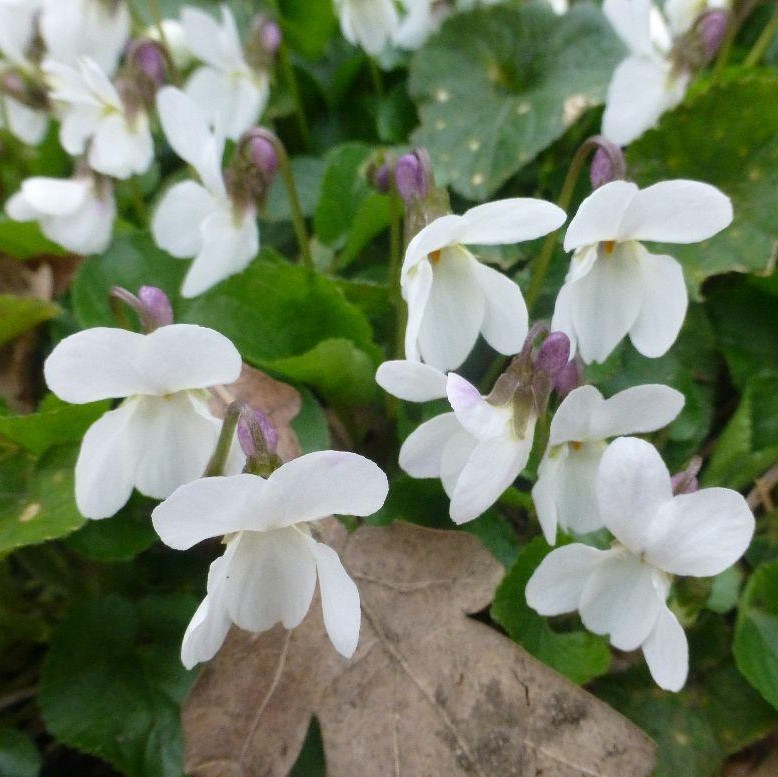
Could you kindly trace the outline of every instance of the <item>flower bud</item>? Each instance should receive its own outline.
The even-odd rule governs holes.
[[[263,135],[255,134],[248,137],[247,149],[251,159],[262,177],[264,181],[272,181],[278,171],[279,163],[278,156],[275,147],[271,141]]]
[[[266,416],[260,411],[246,406],[240,415],[237,425],[237,436],[242,449],[247,458],[253,459],[268,455],[275,455],[279,438],[277,432]]]
[[[163,19],[161,25],[167,47],[167,52],[176,68],[184,69],[190,65],[193,59],[192,53],[186,44],[186,36],[182,23],[175,19]],[[162,43],[159,26],[152,25],[144,30],[144,36],[158,43]]]
[[[590,167],[590,179],[593,190],[611,181],[624,178],[626,171],[626,162],[621,148],[603,136],[594,136],[588,141],[597,146]]]
[[[153,85],[158,88],[165,82],[166,62],[165,55],[159,43],[149,39],[139,38],[129,42],[127,50],[127,61],[133,65],[148,78]]]
[[[703,52],[706,58],[706,62],[710,62],[717,54],[726,35],[729,18],[728,11],[721,9],[708,10],[700,15],[695,23],[695,29],[700,41]]]
[[[111,291],[110,296],[123,302],[135,310],[145,331],[149,333],[162,326],[173,324],[173,312],[171,304],[165,292],[156,287],[144,286],[139,290],[138,297],[122,287],[113,287]]]
[[[392,182],[391,177],[391,169],[389,163],[385,163],[371,169],[368,174],[373,187],[383,194],[387,194],[391,189]]]
[[[672,476],[671,481],[674,496],[675,495],[693,493],[699,489],[699,483],[697,477],[702,464],[702,458],[698,456],[694,456],[691,460],[686,469]]]
[[[574,357],[557,373],[554,379],[554,388],[560,400],[567,396],[569,393],[580,386],[582,382],[583,372],[582,365],[578,357]]]
[[[246,60],[255,70],[266,71],[272,67],[282,42],[282,32],[280,26],[272,19],[262,14],[258,14],[251,22],[251,32],[245,47]]]
[[[280,47],[282,40],[282,34],[280,26],[275,22],[271,20],[266,20],[260,25],[259,38],[261,43],[265,51],[274,56]]]
[[[425,166],[418,152],[402,155],[397,161],[395,169],[395,181],[398,192],[405,202],[409,203],[416,199],[422,200],[426,197],[429,190],[429,182]]]
[[[535,360],[535,364],[537,369],[544,372],[553,378],[559,374],[568,363],[570,356],[570,342],[568,336],[561,332],[552,332],[545,340],[540,347]]]

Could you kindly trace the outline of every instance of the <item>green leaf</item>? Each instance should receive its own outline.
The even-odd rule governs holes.
[[[313,216],[321,195],[323,177],[325,173],[325,161],[315,157],[296,157],[291,160],[292,173],[303,216],[308,217]],[[292,217],[288,196],[283,176],[279,173],[271,185],[265,205],[260,214],[263,221],[268,222],[290,221]]]
[[[709,463],[704,473],[703,484],[707,486],[720,486],[739,489],[749,484],[778,459],[778,372],[768,372],[751,379],[747,385],[739,406],[719,437]]]
[[[302,399],[301,410],[291,423],[292,428],[298,438],[303,453],[325,450],[331,448],[331,441],[329,428],[326,416],[323,409],[311,391],[302,386],[298,390]]]
[[[87,429],[110,408],[110,401],[95,402],[82,405],[71,405],[59,399],[54,395],[49,395],[43,401],[38,412],[23,415],[9,416],[0,416],[0,436],[24,448],[34,454],[39,455],[52,446],[81,440]]]
[[[75,607],[57,629],[42,671],[39,688],[39,705],[48,729],[59,741],[108,761],[129,777],[181,777],[183,770],[183,748],[180,723],[180,706],[194,679],[194,673],[185,670],[179,659],[180,639],[196,604],[190,596],[177,595],[150,597],[135,604],[117,596],[85,602]]]
[[[772,706],[778,709],[778,562],[774,561],[761,566],[754,571],[743,592],[737,619],[733,651],[738,669]]]
[[[496,591],[491,610],[492,618],[504,628],[511,638],[522,645],[537,658],[574,681],[583,684],[608,671],[611,658],[607,639],[579,630],[562,633],[552,630],[546,621],[527,605],[524,591],[529,578],[545,556],[552,551],[542,537],[534,539],[522,550],[513,566]]]
[[[0,294],[0,345],[10,340],[41,323],[57,316],[60,312],[59,306],[52,302],[32,297],[19,297],[12,295]]]
[[[323,54],[325,47],[335,30],[337,23],[331,3],[327,2],[316,2],[312,3],[308,0],[278,0],[281,11],[281,24],[285,41],[295,50],[308,59],[318,59]]]
[[[4,777],[37,777],[42,767],[42,761],[40,753],[34,743],[22,733],[14,729],[0,729],[0,774]]]
[[[78,450],[77,446],[61,446],[49,450],[36,462],[30,458],[18,455],[11,460],[16,475],[15,490],[4,489],[0,499],[0,552],[65,536],[79,528],[85,520],[76,507],[74,493],[74,466]]]
[[[408,89],[417,102],[422,126],[413,134],[413,144],[429,148],[439,182],[450,184],[457,192],[471,199],[482,200],[495,191],[500,185],[564,133],[588,107],[600,104],[623,49],[598,7],[577,2],[565,16],[556,16],[546,3],[540,2],[511,7],[502,5],[452,16],[413,58]]]
[[[729,271],[768,273],[775,262],[775,246],[778,235],[775,213],[778,208],[778,134],[774,131],[778,123],[778,73],[753,71],[703,87],[677,109],[665,115],[657,127],[629,146],[627,158],[630,170],[641,187],[665,179],[687,178],[708,182],[718,187],[732,199],[735,219],[730,227],[706,241],[687,246],[674,245],[666,250],[682,263],[688,285],[695,292],[708,276]]]
[[[51,255],[60,256],[66,253],[61,247],[49,240],[43,235],[37,222],[19,222],[13,221],[4,216],[0,216],[0,251],[18,259],[23,260],[43,255]]]

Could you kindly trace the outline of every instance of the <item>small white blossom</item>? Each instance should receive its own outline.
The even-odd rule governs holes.
[[[206,117],[191,98],[173,87],[164,87],[157,93],[157,105],[161,123],[167,139],[175,152],[195,169],[202,183],[189,180],[173,185],[163,196],[157,207],[152,220],[152,233],[157,244],[173,256],[179,258],[195,257],[184,280],[181,294],[186,297],[197,296],[227,277],[243,270],[259,251],[259,235],[254,204],[234,203],[229,197],[222,174],[221,163],[225,139],[210,128]]]
[[[632,183],[619,180],[604,184],[584,200],[565,234],[564,249],[574,251],[565,282],[557,297],[551,329],[567,334],[585,362],[603,362],[627,333],[635,347],[643,355],[653,358],[665,354],[678,335],[687,309],[688,297],[681,266],[672,256],[650,254],[640,241],[644,240],[686,244],[707,239],[726,227],[732,220],[732,206],[728,197],[711,185],[687,180],[664,181],[642,190]]]
[[[55,101],[61,122],[60,141],[69,155],[78,156],[87,151],[87,160],[91,168],[98,172],[121,179],[144,173],[153,162],[154,150],[147,114],[138,106],[131,109],[124,105],[117,90],[97,63],[87,57],[78,59],[78,68],[51,61],[44,62],[43,69],[51,85],[50,98]]]
[[[241,357],[228,338],[210,329],[192,325],[176,324],[162,327],[146,335],[119,329],[99,327],[82,331],[61,340],[44,364],[44,375],[49,388],[63,400],[78,404],[110,398],[125,399],[117,408],[106,413],[91,426],[84,437],[76,466],[76,501],[81,514],[96,520],[114,515],[126,502],[134,487],[149,497],[166,498],[179,486],[201,476],[215,448],[222,422],[208,411],[208,386],[236,381],[241,369]],[[243,461],[237,441],[231,451],[226,470],[238,472]]]
[[[443,371],[455,369],[464,362],[476,342],[479,331],[493,348],[503,354],[513,354],[520,350],[528,331],[528,314],[521,290],[511,279],[494,269],[480,263],[464,245],[469,244],[500,245],[535,239],[559,227],[566,219],[564,211],[547,201],[525,198],[502,200],[474,207],[461,216],[445,215],[433,221],[416,234],[407,247],[401,274],[402,294],[408,306],[408,321],[405,336],[406,359],[421,360]]]
[[[185,84],[185,91],[196,103],[219,134],[235,140],[244,132],[255,125],[264,109],[269,95],[269,78],[266,72],[253,69],[246,62],[234,17],[226,5],[221,5],[222,21],[220,25],[208,12],[186,6],[181,13],[181,22],[184,30],[186,46],[194,57],[206,63],[194,71]]]
[[[391,37],[393,44],[401,48],[412,51],[418,49],[431,34],[435,32],[452,9],[448,4],[442,3],[437,0],[404,0],[405,11]]]
[[[85,56],[93,59],[106,74],[113,75],[130,34],[130,15],[125,1],[109,2],[102,0],[43,0],[40,21],[40,31],[47,48],[47,55],[51,60],[75,66],[81,57]]]
[[[558,524],[563,530],[583,534],[600,529],[604,523],[597,507],[595,489],[596,475],[608,438],[652,431],[664,427],[676,417],[683,407],[684,395],[668,386],[651,384],[626,389],[606,400],[594,386],[582,386],[572,391],[561,403],[551,422],[548,447],[538,469],[538,479],[532,491],[538,517],[547,542],[554,545]]]
[[[325,628],[336,650],[347,658],[352,657],[358,642],[361,615],[359,593],[334,550],[313,538],[308,523],[334,513],[367,516],[381,508],[388,491],[386,475],[371,461],[354,453],[324,451],[308,454],[283,465],[266,479],[252,474],[200,479],[178,489],[151,513],[154,526],[165,544],[183,551],[208,538],[225,535],[226,552],[212,564],[208,575],[207,594],[189,625],[182,644],[182,662],[188,667],[209,659],[218,651],[232,623],[252,632],[266,631],[280,621],[287,630],[298,626],[308,612],[318,579]]]
[[[393,37],[397,34],[399,26],[399,15],[394,0],[335,0],[335,8],[343,35],[350,43],[361,47],[369,54],[375,56],[381,53]]]
[[[44,235],[54,242],[75,253],[85,254],[102,253],[110,243],[116,210],[112,184],[109,179],[87,174],[64,180],[44,177],[33,177],[23,181],[21,189],[8,200],[5,207],[7,215],[15,221],[38,221]]]

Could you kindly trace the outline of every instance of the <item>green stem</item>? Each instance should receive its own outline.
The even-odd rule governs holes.
[[[558,235],[561,230],[557,229],[546,237],[540,252],[533,263],[529,287],[525,297],[528,310],[531,311],[539,296],[552,258]],[[572,160],[562,187],[557,203],[564,211],[569,207],[579,177],[590,151],[598,146],[590,140],[585,140],[577,150]]]
[[[728,63],[737,34],[745,21],[762,0],[746,0],[741,8],[730,14],[725,38],[714,65],[711,74],[711,80],[714,81],[718,79]]]
[[[747,67],[751,67],[756,65],[760,62],[766,51],[772,39],[778,32],[778,5],[772,17],[768,22],[747,56],[743,63]]]
[[[383,81],[381,72],[373,57],[369,56],[367,58],[369,71],[374,91],[379,99],[384,97],[384,93]]]
[[[401,294],[401,285],[400,280],[402,263],[402,212],[400,199],[394,187],[389,192],[390,242],[389,291],[395,313],[395,325],[396,331],[394,351],[397,359],[403,358],[404,346],[404,335],[407,317],[407,313],[404,301]]]
[[[282,42],[279,51],[279,60],[286,80],[293,98],[295,106],[295,113],[302,142],[306,149],[310,149],[311,145],[311,136],[299,85],[289,51],[288,47]]]
[[[150,14],[158,31],[160,42],[165,51],[169,71],[172,82],[177,86],[180,86],[182,82],[182,77],[175,64],[173,57],[171,48],[164,29],[162,15],[157,0],[148,0],[148,6]]]
[[[148,224],[148,211],[143,196],[138,177],[134,176],[130,180],[129,184],[133,202],[133,206],[140,221],[141,226],[144,226]]]
[[[205,471],[203,477],[210,477],[222,475],[233,440],[238,420],[241,413],[242,402],[233,402],[227,408],[220,433],[214,453],[209,461]]]

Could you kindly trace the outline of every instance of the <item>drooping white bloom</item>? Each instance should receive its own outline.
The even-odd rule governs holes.
[[[44,375],[49,388],[63,400],[78,404],[110,398],[122,398],[126,400],[92,424],[84,437],[76,465],[76,501],[81,514],[96,520],[114,515],[128,500],[134,487],[149,497],[166,498],[179,486],[201,476],[215,448],[222,422],[208,411],[208,386],[236,381],[241,369],[241,357],[228,338],[210,329],[192,325],[176,324],[162,327],[146,335],[119,329],[99,327],[82,331],[61,340],[44,364]],[[238,472],[243,461],[236,441],[227,464],[227,471]]]
[[[358,643],[361,614],[359,592],[332,548],[314,539],[307,524],[334,513],[365,516],[376,512],[385,500],[389,488],[385,474],[371,461],[354,453],[324,451],[308,454],[283,465],[266,479],[252,474],[200,479],[178,489],[151,513],[154,526],[164,543],[182,551],[208,538],[226,535],[226,552],[212,564],[208,575],[207,594],[189,625],[182,646],[182,662],[188,667],[210,659],[219,649],[232,623],[252,632],[266,631],[280,621],[287,630],[298,626],[308,612],[318,577],[325,628],[336,650],[349,659]]]
[[[64,149],[75,157],[87,151],[87,162],[95,171],[121,179],[144,173],[153,161],[154,149],[147,115],[140,106],[129,107],[124,104],[117,90],[97,63],[87,57],[78,59],[78,68],[52,61],[44,61],[43,68],[51,85],[51,98],[56,102],[61,123],[60,140]]]
[[[381,53],[393,37],[397,34],[399,27],[399,15],[393,0],[335,0],[335,8],[343,35],[350,43],[361,47],[369,54],[375,56]]]
[[[235,140],[244,132],[256,124],[267,102],[269,94],[269,78],[266,72],[253,69],[246,62],[234,17],[227,6],[223,4],[221,8],[222,20],[221,25],[209,14],[196,8],[186,7],[181,11],[181,22],[184,29],[186,45],[195,58],[202,60],[205,64],[195,70],[186,82],[185,91],[196,103],[219,134]]]
[[[109,2],[102,0],[43,0],[40,21],[40,31],[46,46],[48,59],[75,66],[81,57],[85,56],[93,59],[106,74],[113,75],[130,34],[130,15],[125,1]]]
[[[70,179],[35,177],[24,180],[21,189],[8,200],[5,207],[7,215],[15,221],[38,221],[44,236],[72,252],[87,255],[104,251],[110,243],[116,210],[112,184],[109,179],[90,175],[77,175]]]
[[[229,197],[221,171],[224,138],[210,128],[206,117],[191,98],[173,87],[163,87],[157,94],[158,111],[164,132],[173,150],[196,170],[202,183],[189,180],[175,184],[163,196],[157,207],[152,220],[152,233],[157,244],[176,258],[195,257],[184,280],[181,294],[187,298],[199,295],[220,281],[243,270],[257,254],[259,247],[259,236],[254,205],[247,203],[234,203]]]
[[[688,86],[690,78],[688,69],[677,64],[671,57],[673,40],[664,18],[649,0],[605,0],[603,11],[617,33],[629,50],[629,54],[616,68],[608,89],[602,127],[603,134],[617,144],[626,145],[655,125],[662,114],[681,102]]]
[[[538,479],[532,491],[538,517],[547,542],[554,545],[558,524],[563,530],[584,534],[603,527],[603,519],[598,510],[595,489],[597,471],[609,438],[657,430],[669,424],[680,412],[684,403],[684,394],[664,385],[651,384],[626,389],[606,400],[595,387],[587,385],[573,390],[561,403],[551,422],[548,447],[538,468]]]
[[[642,190],[632,183],[619,180],[604,184],[584,200],[566,232],[564,247],[566,251],[574,250],[569,271],[557,298],[551,328],[566,333],[586,363],[604,361],[626,334],[641,354],[652,358],[662,356],[676,339],[685,316],[688,298],[681,265],[671,256],[650,254],[640,241],[645,240],[687,244],[707,239],[726,227],[732,221],[732,206],[728,197],[711,185],[687,180],[664,181]]]
[[[447,215],[434,220],[413,237],[407,248],[401,274],[402,294],[408,306],[408,321],[405,336],[406,359],[423,361],[443,371],[455,369],[464,362],[474,345],[480,332],[491,346],[502,354],[514,354],[520,350],[528,331],[528,314],[521,290],[511,279],[494,269],[480,263],[464,245],[469,244],[508,244],[537,238],[559,227],[566,218],[564,211],[547,201],[525,198],[502,200],[474,207],[461,216]]]
[[[416,50],[424,43],[427,38],[439,28],[441,23],[451,11],[451,7],[436,0],[404,0],[405,12],[400,19],[391,37],[394,45],[407,50]]]
[[[585,626],[596,634],[609,635],[611,644],[621,650],[642,649],[654,681],[663,688],[677,692],[684,685],[688,670],[688,647],[684,631],[666,604],[672,575],[714,576],[733,564],[746,550],[754,530],[754,519],[744,498],[732,489],[710,488],[674,497],[669,473],[653,445],[635,438],[620,438],[611,443],[602,458],[597,478],[597,500],[604,522],[618,542],[607,552],[576,543],[553,550],[540,564],[526,586],[527,603],[541,615],[555,615],[578,610]]]

